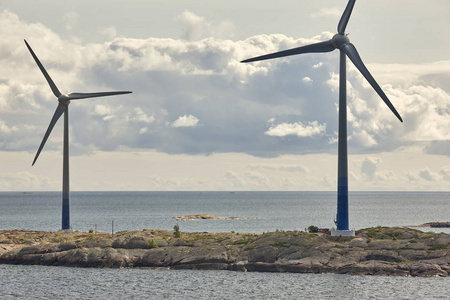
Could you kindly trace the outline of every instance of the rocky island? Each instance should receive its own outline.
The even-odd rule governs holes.
[[[424,276],[450,276],[450,234],[426,232],[407,228],[397,228],[377,227],[358,230],[355,237],[350,238],[334,237],[325,234],[296,231],[279,231],[260,234],[224,233],[200,233],[160,230],[145,230],[120,232],[113,235],[105,233],[59,232],[49,232],[18,230],[8,230],[0,231],[0,264],[11,264],[109,268],[158,268],[204,270],[223,270],[257,272],[330,273],[368,275]]]
[[[210,219],[219,220],[236,220],[255,219],[259,219],[261,218],[239,217],[234,216],[230,217],[225,217],[216,215],[204,214],[198,214],[194,215],[176,216],[174,216],[173,219],[178,220],[212,220]]]

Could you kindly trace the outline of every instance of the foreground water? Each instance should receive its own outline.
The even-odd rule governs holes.
[[[421,278],[370,276],[357,276],[326,274],[249,273],[225,271],[195,271],[128,269],[88,269],[57,267],[29,266],[0,266],[1,299],[192,299],[448,299],[449,278]]]
[[[223,271],[188,271],[136,269],[86,269],[57,267],[0,265],[0,299],[186,299],[424,299],[448,299],[450,278],[425,278],[341,275],[327,274],[294,274],[250,273]],[[302,230],[309,226],[332,227],[336,211],[336,194],[332,192],[235,192],[76,192],[71,194],[71,223],[74,230],[86,231],[95,227],[100,231],[110,232],[114,220],[114,231],[157,228],[170,229],[178,223],[182,231],[229,231],[258,233],[277,230]],[[350,194],[350,225],[355,229],[377,226],[400,226],[415,225],[433,221],[450,221],[450,193],[359,192]],[[34,193],[0,193],[0,229],[23,229],[57,231],[60,227],[61,194],[56,192]],[[255,218],[244,220],[213,220],[175,221],[171,217],[201,213],[229,216],[241,216]]]

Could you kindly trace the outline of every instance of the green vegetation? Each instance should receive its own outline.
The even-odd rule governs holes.
[[[176,238],[181,238],[182,234],[181,234],[179,225],[177,223],[174,227],[174,231],[173,236]]]
[[[308,227],[308,232],[311,233],[318,233],[319,229],[317,226],[312,225]]]
[[[395,227],[383,227],[379,226],[376,227],[358,230],[356,233],[358,235],[364,235],[369,238],[384,240],[388,239],[393,240],[402,240],[406,239],[417,238],[423,234],[423,232],[414,229]],[[434,234],[431,235],[434,236]]]
[[[149,239],[148,240],[148,245],[150,249],[157,248],[158,248],[158,244],[156,242],[153,238]]]
[[[229,237],[218,236],[214,235],[206,234],[194,234],[196,235],[191,235],[182,239],[187,242],[192,242],[200,240],[213,240],[219,243],[229,239]]]
[[[448,249],[449,247],[449,245],[447,244],[434,244],[436,245],[431,245],[429,248],[429,250],[439,250]]]
[[[278,242],[270,244],[272,246],[278,248],[282,247],[286,248],[290,247],[290,244],[286,241],[282,241]]]
[[[255,236],[259,236],[255,234],[246,234],[245,236],[244,234],[240,240],[233,241],[235,242],[229,243],[232,245],[245,245],[250,243],[254,241],[255,239],[256,241]]]
[[[50,237],[50,242],[56,243],[60,243],[61,244],[66,242],[70,239],[68,237],[61,234],[59,234],[55,236],[51,238]]]

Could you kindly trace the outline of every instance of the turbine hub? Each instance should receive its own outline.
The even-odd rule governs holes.
[[[66,94],[61,94],[58,98],[59,103],[65,106],[68,106],[70,103],[70,99],[68,95]]]
[[[338,33],[339,34],[334,35],[334,36],[331,41],[332,41],[333,46],[338,49],[341,49],[342,47],[343,46],[350,43],[349,39],[346,35]]]

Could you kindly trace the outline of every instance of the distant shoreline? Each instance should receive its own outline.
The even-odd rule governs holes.
[[[355,238],[330,237],[329,235],[296,231],[279,231],[260,234],[178,232],[179,237],[175,237],[175,232],[167,230],[145,230],[120,232],[113,235],[107,233],[53,232],[18,230],[0,230],[0,264],[63,266],[76,267],[122,268],[155,268],[205,270],[221,270],[259,272],[326,273],[365,275],[417,276],[426,277],[435,276],[448,277],[450,273],[450,234],[425,232],[407,228],[378,227],[358,230]]]

